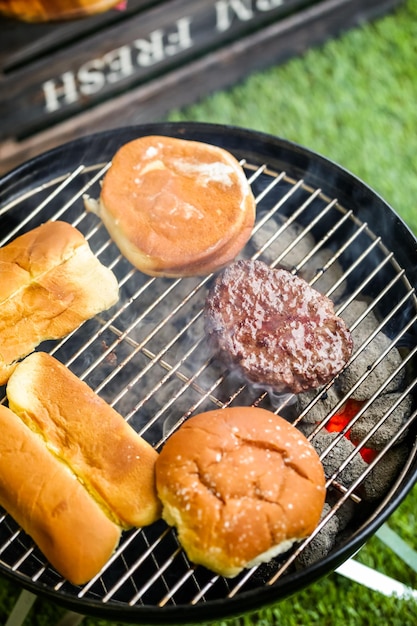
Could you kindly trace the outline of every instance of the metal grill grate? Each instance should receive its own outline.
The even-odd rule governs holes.
[[[126,532],[112,559],[98,576],[80,589],[72,586],[49,567],[38,550],[7,514],[0,517],[0,564],[4,572],[16,577],[19,583],[75,606],[79,611],[140,616],[142,609],[191,608],[220,602],[227,613],[225,600],[239,599],[269,587],[283,588],[301,576],[314,577],[314,562],[303,562],[303,556],[342,510],[350,509],[348,524],[335,530],[334,550],[350,541],[387,506],[415,462],[415,446],[412,436],[404,444],[404,433],[410,433],[417,414],[413,407],[371,462],[347,481],[344,475],[379,429],[416,387],[413,361],[417,347],[413,339],[417,317],[414,289],[395,255],[358,215],[321,191],[265,164],[261,166],[241,161],[257,200],[257,220],[253,235],[242,256],[265,259],[271,266],[283,265],[307,278],[309,282],[335,300],[338,313],[343,316],[358,299],[367,303],[351,321],[352,331],[374,313],[379,323],[361,344],[355,344],[352,365],[381,331],[390,340],[351,387],[343,392],[318,425],[307,420],[312,410],[327,400],[337,380],[299,402],[291,396],[277,397],[245,385],[208,356],[202,324],[202,308],[211,277],[176,279],[150,278],[133,269],[110,240],[99,220],[84,210],[84,193],[97,198],[107,163],[77,168],[18,195],[0,209],[0,245],[4,245],[15,237],[49,219],[62,219],[73,224],[85,235],[98,258],[115,272],[120,285],[120,303],[109,311],[88,322],[61,341],[42,344],[123,415],[136,431],[158,450],[173,431],[192,414],[217,407],[254,404],[279,412],[307,431],[312,444],[354,392],[398,347],[403,360],[388,372],[346,428],[332,437],[320,451],[323,462],[336,453],[345,434],[402,371],[406,375],[395,404],[386,410],[360,443],[332,469],[326,469],[330,499],[323,519],[313,536],[289,553],[228,581],[188,562],[173,533],[162,521],[149,527]],[[380,497],[367,501],[363,486],[392,451],[402,450],[391,480]],[[162,620],[150,612],[146,619]]]

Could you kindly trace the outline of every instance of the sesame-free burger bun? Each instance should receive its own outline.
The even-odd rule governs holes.
[[[290,548],[293,543],[309,536],[318,524],[325,500],[325,476],[319,457],[309,441],[294,427],[284,419],[264,409],[249,407],[233,407],[206,412],[189,419],[167,440],[156,463],[156,479],[158,495],[163,505],[163,517],[168,524],[176,527],[179,540],[190,560],[226,577],[236,576],[243,569],[268,560]]]
[[[145,136],[123,145],[113,157],[111,166],[104,177],[99,202],[86,200],[86,206],[100,216],[112,238],[124,256],[138,269],[152,276],[184,276],[208,274],[224,266],[236,257],[250,237],[255,219],[255,202],[249,183],[239,162],[227,150],[205,143],[162,136]]]

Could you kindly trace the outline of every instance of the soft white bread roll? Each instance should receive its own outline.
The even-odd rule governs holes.
[[[123,418],[87,385],[56,359],[47,353],[35,352],[19,363],[9,380],[6,391],[10,408],[33,430],[41,435],[52,452],[66,463],[90,492],[106,509],[115,522],[124,527],[149,525],[160,516],[160,505],[156,492],[154,470],[157,453]]]
[[[58,20],[78,18],[105,11],[120,3],[120,0],[32,0],[29,2],[26,0],[0,0],[0,12],[10,17],[14,17],[23,21],[34,22],[42,22]]]
[[[101,217],[110,235],[124,256],[139,270],[154,276],[184,276],[208,274],[231,262],[245,245],[251,234],[255,218],[255,203],[249,183],[239,162],[226,150],[206,143],[161,136],[147,136],[132,141],[122,146],[115,155],[103,181],[99,203],[87,198],[86,206]]]
[[[53,567],[73,584],[83,584],[98,574],[116,548],[120,538],[121,529],[111,521],[101,508],[88,493],[67,466],[51,454],[40,437],[34,433],[9,409],[0,404],[0,504],[35,542]]]
[[[101,264],[92,252],[83,235],[68,223],[57,221],[46,223],[22,235],[0,249],[0,384],[4,384],[16,365],[16,361],[33,351],[38,344],[47,339],[58,339],[75,330],[81,323],[115,304],[118,299],[118,284],[113,272]]]
[[[190,560],[226,577],[233,577],[246,568],[268,560],[291,547],[293,543],[310,535],[319,522],[325,498],[325,476],[319,457],[309,441],[294,427],[282,418],[264,409],[249,407],[238,407],[215,410],[190,418],[168,439],[157,460],[156,469],[157,490],[163,505],[163,517],[167,523],[176,527],[179,540]]]

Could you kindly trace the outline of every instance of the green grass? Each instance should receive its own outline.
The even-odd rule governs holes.
[[[263,131],[297,142],[337,162],[358,176],[386,199],[417,234],[417,0],[409,0],[394,13],[350,32],[282,65],[255,74],[231,89],[216,93],[197,104],[170,113],[168,120],[191,120],[230,124]],[[389,598],[351,582],[334,573],[271,608],[241,618],[220,623],[216,626],[240,626],[276,624],[282,626],[364,626],[380,622],[392,626],[413,626],[417,618],[417,606],[415,602]],[[372,538],[357,556],[359,560],[417,589],[417,575],[398,559],[376,538]],[[413,548],[417,550],[417,487],[415,487],[388,522]],[[40,598],[23,626],[51,626],[63,614],[63,610]],[[19,593],[19,588],[5,579],[0,579],[0,623],[4,624]],[[83,626],[121,626],[121,623],[87,618]]]
[[[335,161],[359,177],[385,198],[417,233],[417,105],[417,0],[409,0],[394,13],[367,25],[350,31],[342,37],[310,50],[303,56],[251,76],[244,82],[229,90],[216,93],[197,104],[171,113],[167,118],[172,121],[199,121],[230,124],[267,132],[301,144]]]

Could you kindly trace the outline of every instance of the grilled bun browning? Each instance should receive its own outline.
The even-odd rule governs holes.
[[[255,217],[255,203],[248,181],[238,161],[227,151],[205,143],[160,136],[146,136],[123,145],[115,155],[110,168],[104,177],[99,202],[87,200],[86,206],[101,217],[110,235],[124,256],[138,269],[152,276],[184,276],[208,274],[222,267],[235,258],[250,237]]]
[[[157,452],[126,423],[122,416],[97,395],[91,388],[51,355],[40,352],[35,352],[19,363],[9,380],[6,391],[10,409],[16,413],[29,427],[43,437],[49,449],[69,466],[93,497],[106,509],[109,516],[122,527],[141,526],[150,524],[160,516],[160,504],[156,494],[154,471]]]
[[[54,568],[74,585],[83,584],[92,578],[100,571],[112,554],[120,539],[121,529],[112,522],[75,477],[68,467],[52,455],[40,437],[34,433],[7,407],[0,405],[0,504],[33,539]]]
[[[236,576],[242,569],[263,562],[288,549],[293,543],[310,535],[319,522],[325,498],[325,480],[323,468],[317,453],[305,437],[284,419],[264,409],[249,407],[235,407],[212,411],[190,418],[167,441],[156,463],[157,490],[163,505],[163,517],[168,524],[176,527],[179,540],[190,560],[226,577]]]
[[[46,223],[22,235],[0,249],[0,384],[6,383],[18,360],[33,351],[38,344],[47,339],[59,339],[77,328],[81,323],[115,304],[118,299],[118,285],[114,274],[96,258],[82,234],[68,223],[58,221]]]
[[[28,2],[27,0],[0,0],[0,12],[10,17],[18,18],[23,21],[34,22],[42,22],[58,20],[78,18],[105,11],[120,3],[120,0],[36,0]]]

